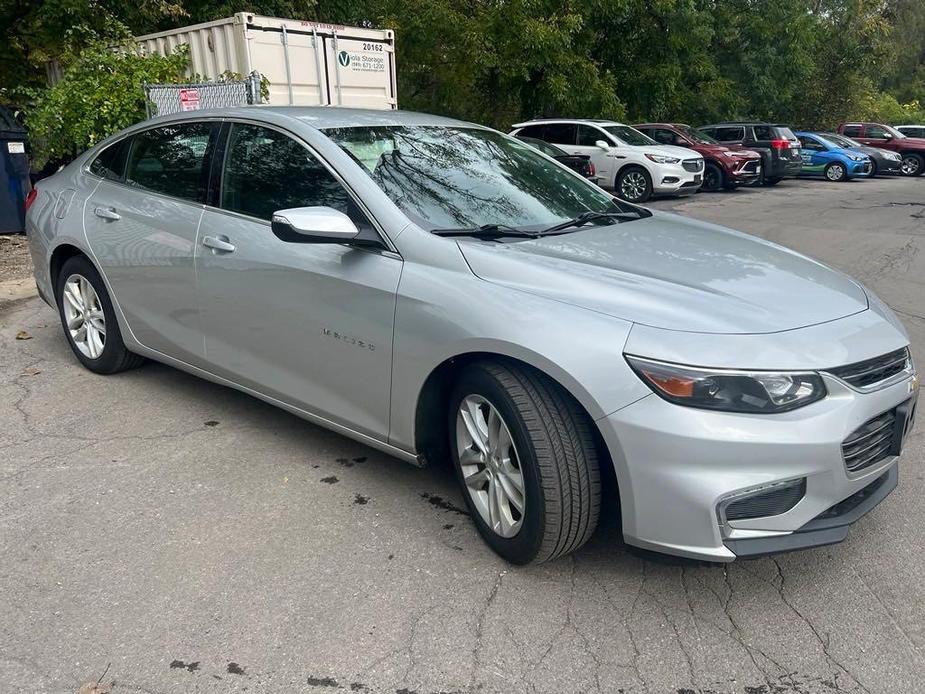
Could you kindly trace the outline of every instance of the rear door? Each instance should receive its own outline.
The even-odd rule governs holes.
[[[348,214],[359,227],[374,226],[333,171],[301,142],[281,130],[251,123],[227,124],[215,170],[220,169],[221,183],[202,220],[196,258],[206,355],[213,372],[289,404],[383,440],[387,439],[391,366],[393,318],[402,261],[394,252],[343,245],[302,243],[281,240],[271,231],[270,218],[275,211],[292,207],[328,206]]]
[[[202,339],[193,261],[198,225],[203,212],[209,173],[209,162],[219,122],[183,122],[143,131],[120,143],[118,154],[105,160],[102,155],[90,165],[90,173],[104,178],[85,205],[84,222],[87,238],[134,336],[145,346],[190,363],[201,363]]]

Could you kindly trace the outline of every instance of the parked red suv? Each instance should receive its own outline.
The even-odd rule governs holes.
[[[925,172],[925,138],[910,137],[890,126],[878,123],[864,122],[842,123],[837,129],[838,133],[855,140],[864,145],[890,150],[899,153],[902,157],[900,172],[906,176],[917,176]]]
[[[759,154],[750,150],[723,145],[708,135],[684,124],[658,123],[646,123],[632,126],[661,144],[673,145],[690,148],[702,155],[705,161],[704,180],[700,191],[716,191],[722,188],[730,189],[736,186],[755,182],[760,178],[761,168],[761,158]]]

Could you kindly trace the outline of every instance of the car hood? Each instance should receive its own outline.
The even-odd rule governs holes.
[[[683,159],[703,157],[699,153],[692,149],[670,145],[635,145],[631,148],[642,151],[661,154],[675,157]]]
[[[594,227],[559,236],[507,243],[460,240],[459,245],[474,274],[484,280],[642,324],[679,331],[746,334],[778,332],[838,319],[868,309],[867,297],[862,288],[846,276],[807,257],[743,233],[657,211],[649,218],[603,227]]]

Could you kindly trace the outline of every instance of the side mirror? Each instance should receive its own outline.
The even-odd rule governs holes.
[[[597,140],[595,143],[596,146],[606,152],[610,150],[611,146],[610,144],[603,140]]]
[[[280,240],[293,243],[322,243],[339,244],[348,243],[355,239],[360,233],[353,221],[346,215],[332,208],[323,206],[281,209],[273,214],[270,228]]]
[[[888,132],[883,134],[883,139],[888,140],[888,141],[893,139],[893,135],[892,134]]]

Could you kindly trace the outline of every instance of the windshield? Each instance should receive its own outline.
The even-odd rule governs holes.
[[[896,129],[888,125],[884,125],[883,128],[888,132],[895,138],[900,139],[904,139],[908,137],[907,135]]]
[[[624,144],[636,146],[658,145],[657,142],[637,130],[628,126],[620,125],[607,125],[601,127]]]
[[[681,125],[676,127],[690,139],[701,144],[719,144],[719,142],[704,132],[687,125]]]
[[[373,180],[397,206],[418,224],[430,230],[469,228],[492,225],[531,229],[548,227],[588,212],[637,211],[634,207],[622,204],[596,186],[540,154],[527,144],[493,131],[478,128],[410,125],[406,126],[350,127],[324,130],[325,134],[361,164]]]
[[[818,136],[837,147],[844,147],[848,148],[857,147],[861,147],[860,143],[841,135],[826,133]]]

